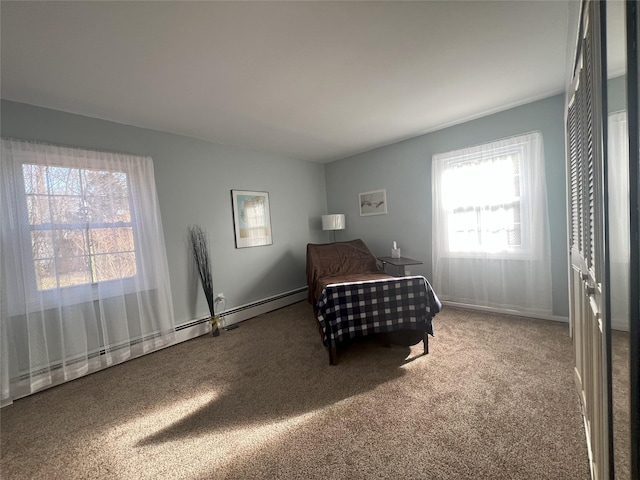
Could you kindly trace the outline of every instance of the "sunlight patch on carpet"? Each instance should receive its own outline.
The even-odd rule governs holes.
[[[200,478],[218,473],[222,475],[240,458],[245,462],[262,449],[285,438],[298,426],[312,420],[319,412],[312,412],[278,421],[266,422],[260,425],[234,426],[214,429],[210,432],[199,432],[191,436],[186,436],[153,443],[144,443],[149,437],[171,427],[175,423],[201,410],[215,401],[216,396],[209,392],[173,404],[141,418],[134,419],[102,434],[100,441],[104,449],[109,450],[109,470],[117,478]],[[154,458],[175,458],[175,463],[154,462]],[[202,445],[207,445],[204,451]]]

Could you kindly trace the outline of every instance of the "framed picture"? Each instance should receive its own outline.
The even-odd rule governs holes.
[[[239,190],[231,190],[235,237],[236,248],[242,248],[268,245],[272,245],[272,236],[270,216],[269,196],[268,192],[249,191]]]
[[[360,193],[359,194],[359,208],[360,216],[380,215],[387,214],[387,210],[386,189]]]

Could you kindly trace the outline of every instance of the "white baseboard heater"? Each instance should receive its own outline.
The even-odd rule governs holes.
[[[308,287],[300,287],[300,288],[243,305],[227,309],[223,315],[222,329],[230,326],[268,312],[279,309],[306,299]],[[205,317],[200,319],[192,321],[176,326],[176,338],[174,344],[209,333],[211,328],[208,322],[209,317]]]

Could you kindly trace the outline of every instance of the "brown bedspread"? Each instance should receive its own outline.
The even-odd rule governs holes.
[[[352,241],[327,244],[307,244],[307,261],[306,272],[309,289],[308,296],[308,301],[315,307],[325,286],[334,283],[374,280],[393,277],[384,273],[377,259],[361,239],[357,239]]]

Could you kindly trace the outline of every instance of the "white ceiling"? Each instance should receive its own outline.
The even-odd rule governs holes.
[[[567,43],[568,1],[288,2],[1,2],[1,93],[3,98],[119,122],[312,161],[327,162],[555,94],[564,90]]]

